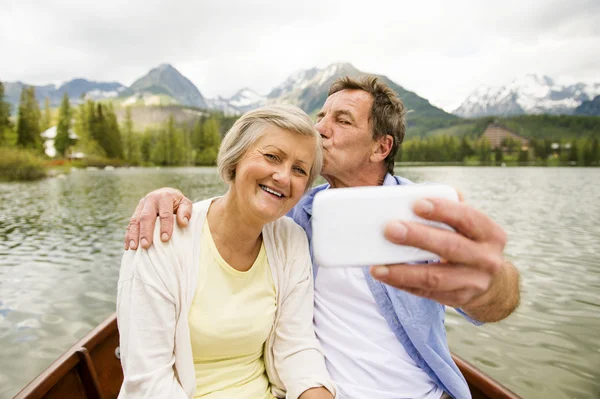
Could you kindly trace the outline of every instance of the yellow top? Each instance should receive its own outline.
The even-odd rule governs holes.
[[[276,309],[276,291],[266,253],[264,244],[251,268],[246,273],[234,269],[221,257],[214,243],[207,221],[205,221],[201,238],[201,261],[204,266],[198,280],[198,286],[188,316],[196,379],[196,392],[194,398],[213,399],[273,399],[263,360],[264,345],[273,325]]]

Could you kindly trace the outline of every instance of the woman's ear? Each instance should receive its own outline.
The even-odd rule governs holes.
[[[374,163],[378,163],[384,161],[390,153],[393,146],[394,138],[390,135],[385,135],[380,137],[374,141],[372,145],[372,149],[370,159]]]

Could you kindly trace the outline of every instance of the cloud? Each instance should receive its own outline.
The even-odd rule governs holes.
[[[600,81],[600,60],[591,49],[600,49],[600,2],[584,0],[567,2],[551,0],[489,2],[428,0],[417,2],[370,0],[284,2],[231,0],[215,2],[144,0],[90,2],[71,0],[7,0],[0,5],[0,79],[38,84],[67,80],[77,77],[99,80],[116,80],[128,85],[159,63],[169,62],[195,83],[205,96],[230,95],[239,88],[248,87],[264,94],[296,70],[347,60],[363,71],[385,74],[398,83],[449,110],[456,106],[479,84],[502,84],[527,73],[547,74],[559,81]]]

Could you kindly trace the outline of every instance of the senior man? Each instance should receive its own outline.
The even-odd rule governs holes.
[[[493,322],[507,317],[519,305],[519,272],[502,255],[507,239],[504,230],[485,214],[466,204],[439,199],[429,199],[416,202],[413,210],[421,217],[450,224],[460,235],[417,223],[393,221],[386,226],[385,236],[393,243],[421,248],[440,255],[444,262],[424,265],[399,264],[358,268],[319,268],[313,259],[315,290],[314,328],[325,354],[327,367],[338,388],[338,398],[417,398],[421,399],[470,398],[468,386],[452,359],[447,343],[444,322],[444,305],[453,306],[472,323]],[[289,215],[306,231],[310,243],[312,234],[311,219],[313,197],[321,190],[344,187],[411,184],[409,180],[393,175],[394,159],[406,129],[404,105],[392,90],[374,77],[355,79],[344,77],[334,82],[322,110],[318,113],[316,127],[323,139],[324,161],[322,175],[328,183],[310,190]],[[172,232],[174,211],[178,225],[185,226],[191,214],[191,201],[176,189],[164,188],[151,193],[140,202],[129,224],[125,240],[126,248],[136,249],[139,241],[145,249],[151,245],[156,215],[160,216],[162,241],[168,240]]]

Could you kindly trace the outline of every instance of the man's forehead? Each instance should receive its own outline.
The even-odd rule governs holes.
[[[363,90],[351,89],[345,89],[332,94],[327,98],[325,103],[322,109],[324,110],[327,108],[338,108],[342,107],[347,108],[357,108],[363,106],[366,102],[369,106],[372,103],[373,99],[371,94]]]

